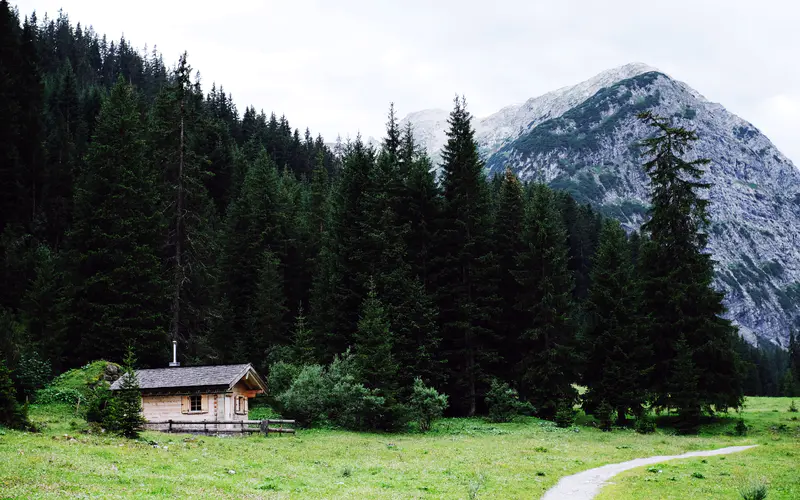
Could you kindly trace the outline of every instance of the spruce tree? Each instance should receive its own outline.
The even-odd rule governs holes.
[[[66,291],[69,304],[67,318],[67,346],[76,351],[72,360],[83,363],[96,359],[123,360],[125,345],[131,345],[144,355],[142,361],[145,366],[161,365],[168,351],[167,328],[169,324],[167,290],[160,253],[166,228],[161,210],[161,200],[156,181],[156,174],[146,160],[143,124],[135,91],[121,77],[104,102],[83,172],[77,183],[74,196],[74,223],[68,235],[69,242],[68,255],[70,270]]]
[[[624,231],[617,221],[609,219],[603,222],[598,251],[594,258],[590,285],[585,309],[587,314],[587,325],[581,340],[585,357],[582,379],[587,391],[583,398],[584,409],[589,413],[601,411],[604,403],[617,414],[618,423],[624,423],[626,414],[630,411],[637,416],[641,414],[647,398],[648,363],[652,354],[649,348],[649,340],[641,327],[638,314],[639,291],[635,281],[628,243]]]
[[[116,393],[109,407],[105,423],[111,430],[124,437],[131,439],[138,438],[145,422],[143,414],[139,383],[134,366],[136,362],[132,348],[129,347],[124,358],[120,389]]]
[[[442,152],[441,179],[443,198],[441,218],[437,226],[436,241],[435,283],[443,352],[447,360],[449,380],[447,392],[451,397],[452,411],[462,415],[475,415],[488,381],[486,370],[494,357],[491,348],[494,333],[492,327],[497,314],[497,289],[495,260],[491,240],[491,201],[483,165],[479,157],[470,115],[463,98],[456,98],[448,121],[447,142]]]
[[[656,135],[643,141],[648,161],[643,165],[650,179],[651,191],[650,219],[641,228],[647,237],[641,244],[640,267],[643,277],[643,313],[648,319],[647,324],[655,357],[650,389],[655,396],[656,406],[676,406],[667,385],[678,377],[676,359],[688,367],[685,350],[691,353],[691,364],[697,371],[696,393],[691,399],[685,394],[680,397],[685,401],[698,401],[702,409],[723,411],[742,404],[741,382],[734,346],[736,328],[724,317],[723,294],[713,289],[714,264],[707,252],[708,201],[699,194],[711,185],[700,180],[707,159],[684,160],[697,136],[693,131],[671,126],[668,120],[644,112],[639,118],[655,129]],[[687,419],[698,417],[693,406],[681,403],[685,407]]]
[[[522,184],[510,169],[506,169],[501,182],[494,219],[494,235],[498,256],[499,289],[498,293],[501,300],[502,308],[501,319],[498,328],[497,348],[499,355],[497,370],[499,376],[505,380],[514,380],[513,368],[521,361],[522,352],[518,349],[518,340],[521,335],[524,323],[524,313],[515,307],[517,299],[523,290],[514,273],[518,270],[517,257],[524,249],[522,236],[525,207]]]
[[[23,91],[20,77],[23,62],[21,58],[19,21],[6,0],[1,0],[0,5],[0,97],[0,160],[0,235],[9,224],[20,224],[24,222],[25,195],[24,190],[24,166],[20,158],[19,143],[21,131],[21,104],[19,98]]]
[[[262,260],[258,274],[255,294],[251,308],[248,312],[249,329],[238,339],[245,348],[239,354],[240,359],[250,359],[261,372],[265,372],[268,366],[273,362],[280,361],[275,356],[281,352],[277,348],[288,344],[284,321],[286,310],[283,288],[283,278],[279,261],[271,251],[267,250],[262,254]]]
[[[18,429],[22,430],[28,427],[29,423],[24,409],[17,400],[16,391],[10,372],[7,367],[4,359],[0,357],[0,425],[14,429]]]
[[[235,338],[223,340],[224,344],[218,346],[225,358],[232,361],[236,353],[230,349],[236,345],[244,345],[250,324],[250,315],[256,305],[259,275],[262,269],[264,252],[268,250],[277,254],[279,237],[279,178],[275,165],[263,149],[255,162],[249,166],[240,194],[229,208],[225,223],[221,261],[222,274],[221,293],[229,303],[232,313],[227,319]]]
[[[368,292],[362,306],[357,328],[354,337],[353,356],[362,383],[367,387],[375,390],[377,395],[384,398],[385,414],[373,424],[388,430],[401,423],[403,411],[398,399],[399,382],[398,378],[399,366],[394,353],[394,337],[386,310],[377,295],[374,282],[370,282]]]
[[[792,377],[797,392],[800,392],[800,340],[796,331],[791,331],[790,336],[788,350],[788,369]],[[792,396],[799,395],[797,394],[793,394]]]
[[[312,307],[314,328],[320,338],[320,343],[325,349],[325,361],[331,361],[334,355],[341,353],[350,345],[358,319],[360,305],[366,295],[367,283],[371,275],[376,253],[373,236],[369,231],[373,199],[375,172],[375,157],[372,149],[364,145],[360,137],[345,150],[341,175],[331,194],[329,221],[324,231],[319,259],[319,269],[314,279],[312,294]]]
[[[216,210],[204,184],[208,174],[203,167],[205,159],[197,153],[203,123],[198,94],[190,82],[191,70],[184,53],[168,83],[157,94],[148,118],[148,152],[161,177],[163,189],[164,211],[168,222],[168,230],[165,234],[166,261],[171,280],[172,318],[170,325],[172,339],[181,343],[181,353],[197,357],[199,345],[203,345],[208,335],[212,317],[216,314],[217,301],[214,292],[218,277],[217,263],[219,251]]]
[[[402,136],[399,157],[400,174],[403,179],[403,186],[398,205],[398,216],[408,223],[405,239],[407,260],[411,267],[411,275],[419,279],[427,293],[433,293],[432,272],[434,256],[434,237],[440,217],[441,205],[440,191],[431,168],[430,160],[424,151],[418,150],[414,141],[413,132],[409,122]]]
[[[521,396],[529,400],[542,418],[554,418],[559,407],[572,405],[577,395],[572,385],[577,379],[577,365],[578,357],[576,352],[572,297],[573,281],[569,271],[565,232],[562,221],[554,202],[554,193],[544,185],[538,184],[533,186],[524,215],[521,251],[517,255],[517,269],[513,273],[520,287],[515,306],[522,315],[520,333],[516,343],[519,355],[514,367],[516,382]]]

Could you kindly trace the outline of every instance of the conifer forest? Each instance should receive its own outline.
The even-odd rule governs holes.
[[[123,38],[114,41],[61,15],[56,20],[18,12],[1,0],[0,15],[0,352],[22,402],[57,374],[99,359],[121,362],[130,346],[141,367],[166,367],[176,339],[181,365],[251,363],[276,385],[281,371],[309,377],[348,365],[353,381],[373,397],[381,415],[362,426],[393,429],[420,383],[448,396],[447,415],[486,415],[492,394],[511,391],[536,417],[560,420],[577,404],[603,421],[641,416],[646,408],[672,408],[690,425],[706,414],[740,407],[744,395],[800,395],[800,347],[794,334],[789,351],[748,345],[724,316],[723,296],[712,287],[714,262],[707,252],[708,201],[701,198],[703,160],[687,161],[696,134],[660,116],[641,114],[650,133],[642,139],[642,170],[650,178],[651,204],[645,225],[633,233],[562,191],[518,179],[511,171],[489,177],[479,155],[466,99],[454,98],[441,164],[434,165],[389,103],[383,140],[376,148],[360,139],[328,141],[284,117],[253,106],[239,110],[223,84],[201,81],[187,54],[172,62]]]

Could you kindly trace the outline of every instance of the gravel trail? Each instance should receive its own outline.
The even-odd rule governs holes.
[[[605,465],[562,478],[556,485],[545,493],[541,500],[591,500],[599,493],[601,488],[615,475],[627,470],[671,460],[695,457],[702,457],[727,454],[739,452],[755,447],[756,445],[728,447],[714,450],[689,452],[680,455],[666,456],[658,456],[636,459],[620,463]]]

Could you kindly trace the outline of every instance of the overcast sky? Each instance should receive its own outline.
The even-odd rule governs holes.
[[[71,19],[117,40],[122,34],[138,48],[157,46],[170,67],[185,49],[191,65],[201,73],[205,91],[216,81],[232,94],[241,113],[246,105],[286,115],[293,127],[306,127],[332,141],[338,133],[380,137],[389,101],[394,101],[400,115],[428,108],[449,109],[454,93],[466,95],[472,113],[480,117],[562,86],[578,83],[604,70],[631,62],[645,62],[687,83],[709,99],[718,102],[760,129],[800,167],[800,4],[789,0],[669,0],[646,2],[639,0],[499,0],[479,2],[471,0],[337,0],[240,0],[216,1],[139,0],[122,5],[106,0],[26,0],[17,2],[22,16],[36,10],[40,20],[46,11],[53,17],[62,6]]]

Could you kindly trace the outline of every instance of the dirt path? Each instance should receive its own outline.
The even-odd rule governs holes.
[[[690,452],[681,455],[667,456],[657,456],[637,459],[615,464],[610,464],[592,469],[562,478],[556,485],[545,493],[541,500],[589,500],[595,497],[610,478],[617,474],[627,470],[671,460],[686,458],[720,455],[740,452],[752,448],[757,445],[735,446],[714,450]]]

